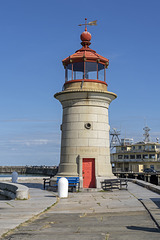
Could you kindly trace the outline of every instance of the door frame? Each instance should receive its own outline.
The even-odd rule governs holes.
[[[83,188],[83,181],[82,170],[82,166],[83,158],[94,158],[95,160],[95,188],[97,188],[97,158],[95,156],[89,155],[79,155],[77,161],[78,159],[78,170],[80,181],[80,188]]]
[[[82,161],[82,168],[83,184],[83,188],[96,188],[96,184],[95,169],[95,158],[83,158]],[[89,184],[88,180],[88,174],[85,174],[86,170],[90,170],[89,171],[89,176],[92,178],[89,178],[91,181]],[[89,169],[86,168],[86,163],[88,166],[88,162],[90,167]],[[86,179],[85,183],[88,183],[84,186],[84,182],[84,181],[85,177]]]

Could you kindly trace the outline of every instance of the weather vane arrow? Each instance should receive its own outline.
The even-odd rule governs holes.
[[[87,30],[87,25],[92,26],[97,25],[97,20],[93,21],[87,23],[87,18],[85,18],[85,23],[84,24],[80,24],[77,26],[81,26],[85,25],[85,30]]]

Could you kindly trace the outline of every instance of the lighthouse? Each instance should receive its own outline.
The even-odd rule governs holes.
[[[59,177],[79,177],[80,181],[80,188],[100,188],[101,186],[100,182],[108,178],[113,178],[112,169],[110,161],[110,155],[109,132],[110,129],[108,117],[108,109],[111,102],[117,97],[115,93],[109,92],[107,88],[108,86],[106,80],[106,73],[109,63],[108,59],[100,55],[94,50],[89,47],[91,43],[91,35],[87,29],[87,25],[93,25],[86,22],[85,24],[85,30],[80,37],[82,47],[73,54],[62,60],[65,72],[65,81],[61,92],[56,93],[54,96],[61,103],[63,110],[63,117],[61,127],[61,149],[59,169],[57,175]]]

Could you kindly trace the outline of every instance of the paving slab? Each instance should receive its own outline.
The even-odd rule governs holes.
[[[23,224],[10,235],[3,238],[3,240],[11,239],[16,240],[30,240],[28,239],[39,240],[43,239],[50,240],[64,239],[71,240],[78,240],[82,239],[90,240],[97,239],[104,240],[136,240],[158,240],[160,237],[160,231],[143,204],[142,201],[149,201],[153,198],[157,200],[157,211],[159,211],[159,207],[158,203],[160,195],[152,192],[133,183],[129,183],[128,191],[124,190],[117,190],[105,192],[92,192],[87,193],[83,192],[75,193],[70,193],[68,198],[59,200],[58,204],[52,207],[47,211],[40,215],[31,222]],[[45,191],[45,192],[48,197],[51,193]],[[153,211],[153,204],[151,207]],[[42,198],[47,200],[47,198]]]

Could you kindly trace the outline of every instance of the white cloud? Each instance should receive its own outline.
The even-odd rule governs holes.
[[[11,148],[11,151],[16,151],[18,149],[14,148]]]
[[[36,139],[34,140],[24,141],[24,144],[28,146],[35,145],[45,145],[49,143],[49,140],[45,139]]]
[[[43,139],[34,139],[30,140],[10,140],[10,143],[15,144],[20,144],[28,146],[32,146],[35,145],[33,146],[40,145],[47,145],[49,143],[53,143],[54,141],[53,140]]]
[[[0,122],[43,122],[41,123],[50,122],[57,122],[56,118],[55,120],[43,119],[1,119]]]

